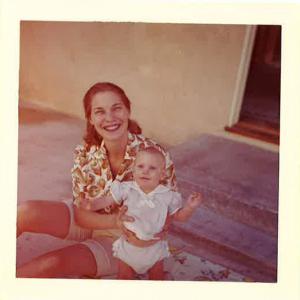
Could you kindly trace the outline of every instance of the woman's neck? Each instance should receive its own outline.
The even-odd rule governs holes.
[[[125,138],[120,139],[116,142],[104,142],[107,150],[109,163],[113,178],[115,178],[117,175],[123,162],[126,150],[127,144],[128,136],[123,137]]]
[[[124,157],[127,145],[128,138],[127,134],[125,137],[125,134],[122,138],[116,141],[104,141],[105,147],[107,151],[109,158],[115,158]]]

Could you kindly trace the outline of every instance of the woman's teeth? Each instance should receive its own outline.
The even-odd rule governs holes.
[[[104,126],[103,128],[108,131],[112,131],[116,130],[121,126],[119,125],[112,125],[108,126]]]

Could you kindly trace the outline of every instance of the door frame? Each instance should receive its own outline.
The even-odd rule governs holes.
[[[243,45],[240,62],[237,74],[237,78],[233,95],[233,99],[230,112],[228,123],[229,128],[233,125],[238,122],[241,110],[243,100],[247,81],[251,60],[254,46],[257,29],[257,25],[247,25]]]

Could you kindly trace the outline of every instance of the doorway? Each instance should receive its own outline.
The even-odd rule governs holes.
[[[237,123],[230,127],[224,128],[228,131],[242,135],[258,139],[275,144],[279,144],[280,121],[280,85],[281,63],[281,26],[273,25],[259,25],[257,28],[253,50],[241,108],[239,118]]]

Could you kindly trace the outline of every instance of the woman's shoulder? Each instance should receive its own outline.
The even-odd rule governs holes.
[[[74,152],[73,154],[75,161],[80,160],[81,162],[83,161],[87,162],[102,159],[102,160],[105,159],[105,155],[102,151],[101,152],[99,147],[94,145],[89,147],[87,144],[83,143],[75,146]]]
[[[89,150],[87,146],[85,143],[80,143],[82,144],[77,144],[74,149],[74,156],[77,157],[82,157],[86,156],[89,152],[90,148]]]
[[[81,144],[77,144],[75,147],[74,152],[80,152],[78,153],[82,152],[86,152],[87,146],[86,148],[86,144],[82,143]]]

